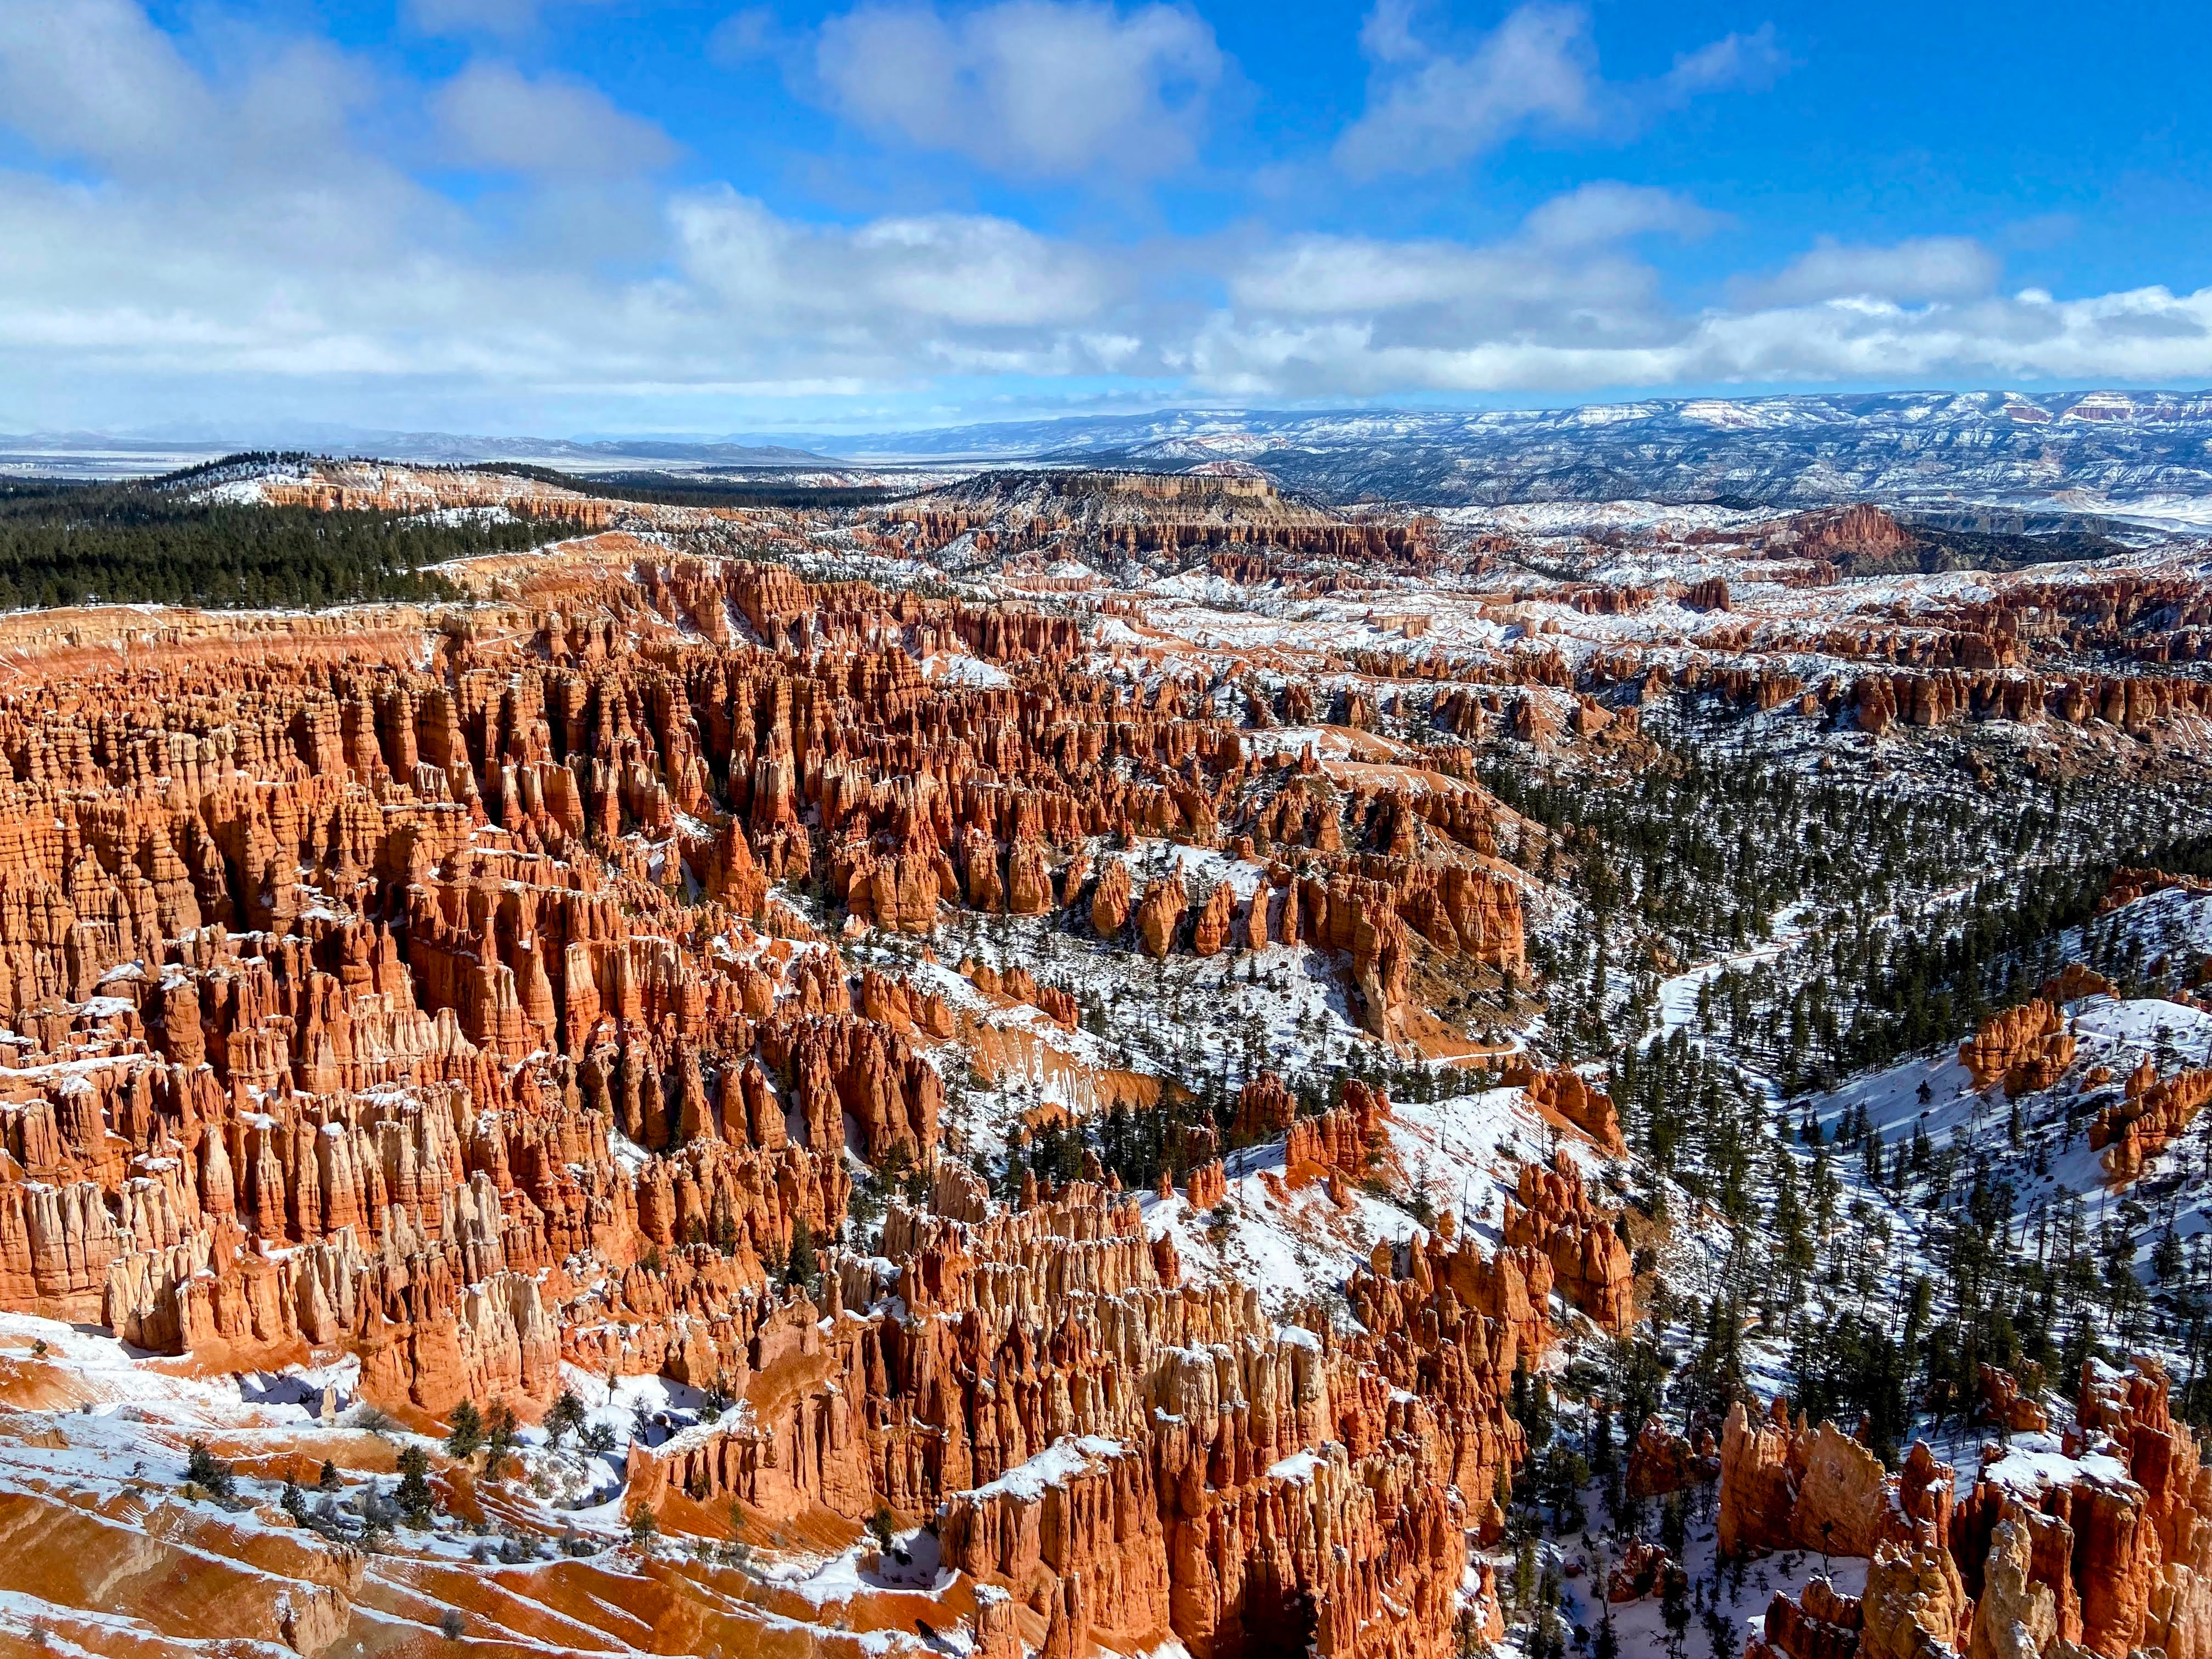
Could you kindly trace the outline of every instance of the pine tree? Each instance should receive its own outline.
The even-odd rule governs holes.
[[[544,1421],[551,1443],[557,1446],[568,1433],[580,1431],[586,1422],[586,1409],[573,1391],[563,1389],[548,1410]]]
[[[1589,1439],[1589,1463],[1592,1473],[1601,1476],[1612,1474],[1617,1466],[1613,1432],[1613,1412],[1609,1402],[1601,1399],[1595,1403]]]
[[[465,1399],[454,1407],[449,1419],[449,1431],[446,1441],[447,1451],[453,1458],[465,1460],[471,1456],[483,1443],[483,1419],[473,1401]]]
[[[794,1220],[783,1279],[785,1284],[811,1293],[819,1277],[819,1267],[810,1224],[803,1214]]]
[[[402,1515],[409,1525],[418,1529],[428,1528],[434,1514],[434,1496],[428,1479],[429,1469],[428,1459],[420,1447],[410,1443],[400,1454],[397,1466],[401,1478],[395,1495]]]
[[[487,1479],[497,1479],[516,1442],[519,1426],[514,1413],[503,1401],[495,1399],[483,1416],[484,1444],[485,1451],[484,1474]]]
[[[216,1499],[227,1502],[234,1495],[235,1479],[229,1463],[214,1456],[205,1441],[196,1438],[190,1443],[186,1478]]]

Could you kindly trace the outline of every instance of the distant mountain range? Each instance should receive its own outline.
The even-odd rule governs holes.
[[[1961,527],[2002,528],[2113,516],[2184,528],[2212,528],[2212,392],[1935,392],[1655,400],[1528,411],[1284,413],[1200,410],[974,427],[842,441],[839,452],[858,460],[879,455],[1028,459],[1163,469],[1232,459],[1262,468],[1288,485],[1341,501],[1375,498],[1450,507],[1640,499],[1796,507],[1862,500],[1961,520]]]
[[[635,438],[614,441],[507,437],[363,429],[313,424],[262,431],[194,426],[116,434],[76,432],[0,434],[0,472],[65,472],[74,461],[84,475],[138,475],[246,450],[301,450],[336,455],[448,465],[489,461],[525,462],[592,471],[666,465],[736,469],[824,465],[826,456],[779,445]]]
[[[1294,488],[1339,501],[1376,499],[1451,507],[1639,499],[1796,507],[1857,500],[1968,520],[2078,520],[2108,515],[2180,529],[2212,529],[2212,392],[1984,392],[1665,399],[1527,411],[1273,411],[1221,409],[1003,422],[856,436],[816,433],[746,434],[700,442],[665,437],[587,440],[480,437],[312,428],[252,444],[432,462],[531,461],[579,471],[769,470],[846,464],[1053,462],[1173,471],[1222,460],[1252,464]],[[182,431],[120,437],[76,433],[0,439],[0,471],[140,472],[248,446],[235,437]]]

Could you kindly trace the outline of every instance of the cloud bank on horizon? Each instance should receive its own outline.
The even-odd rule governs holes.
[[[1547,398],[1673,387],[2212,381],[2212,239],[2198,229],[2201,100],[2136,113],[2100,107],[2100,130],[1991,131],[1968,18],[1953,57],[1923,39],[1920,99],[1869,91],[1862,62],[1881,41],[1831,40],[1820,20],[1737,5],[1589,9],[1536,0],[1474,15],[1395,0],[1298,12],[1104,0],[861,0],[809,13],[660,0],[416,0],[178,6],[157,0],[12,0],[0,9],[0,428],[307,417],[482,429],[696,429],[822,419],[899,424],[1133,401]],[[2007,11],[2019,69],[2052,81],[2103,73],[2052,19],[2045,58],[2034,9]]]

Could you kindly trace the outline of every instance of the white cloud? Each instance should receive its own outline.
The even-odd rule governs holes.
[[[709,32],[707,46],[708,59],[720,68],[733,69],[772,52],[781,33],[775,14],[766,7],[750,7],[728,15]]]
[[[755,327],[781,327],[810,322],[895,333],[917,324],[986,330],[1054,330],[1089,321],[1102,311],[1115,292],[1103,262],[1005,220],[979,216],[946,215],[887,218],[852,228],[807,227],[780,219],[758,203],[725,187],[679,198],[672,210],[684,269],[698,283],[736,306]]]
[[[538,26],[550,0],[406,0],[404,13],[409,21],[422,33],[444,36],[484,34],[511,38],[528,33]],[[567,0],[567,3],[582,5],[603,3],[603,0]]]
[[[1524,228],[1532,241],[1558,249],[1586,246],[1645,234],[1665,234],[1686,238],[1703,236],[1724,221],[1687,198],[1662,189],[1596,180],[1545,203],[1529,215]]]
[[[1414,0],[1377,0],[1362,29],[1361,46],[1371,65],[1366,109],[1336,143],[1337,162],[1355,177],[1446,169],[1528,131],[1626,135],[1658,109],[1710,90],[1766,84],[1787,65],[1770,26],[1748,35],[1733,34],[1678,58],[1671,71],[1650,82],[1617,84],[1601,80],[1586,9],[1552,0],[1527,0],[1462,56],[1438,49],[1421,38],[1414,27]]]
[[[1490,245],[1309,236],[1251,249],[1228,283],[1228,304],[1201,321],[1178,354],[1199,389],[1224,396],[1388,395],[1413,392],[1544,392],[1687,384],[2190,380],[2212,375],[2212,288],[2179,296],[2160,287],[2066,301],[2038,289],[1998,295],[1996,259],[1969,239],[1922,239],[1878,248],[1819,244],[1771,279],[1732,289],[1732,305],[1693,314],[1666,301],[1656,271],[1621,245],[1645,233],[1700,235],[1717,222],[1696,203],[1666,191],[1598,182],[1541,204],[1516,235]]]
[[[1679,194],[1599,180],[1539,206],[1514,233],[1490,243],[1259,232],[1100,247],[986,214],[904,213],[850,223],[812,223],[725,185],[672,191],[635,171],[666,157],[668,139],[585,85],[480,64],[428,96],[441,133],[475,164],[516,173],[495,204],[451,199],[374,145],[421,96],[312,40],[182,52],[126,0],[0,0],[0,125],[59,166],[0,167],[0,387],[40,424],[126,424],[187,414],[249,416],[283,408],[354,422],[459,427],[490,410],[508,428],[617,426],[647,399],[659,422],[731,398],[933,397],[949,376],[1132,377],[1158,390],[1256,397],[1772,384],[2212,380],[2212,294],[2153,288],[2071,298],[2001,290],[1996,258],[1974,241],[1936,237],[1876,247],[1824,243],[1701,312],[1676,302],[1635,239],[1705,234],[1714,216]],[[936,20],[922,32],[968,62],[962,26]],[[1370,55],[1409,51],[1379,12]]]
[[[1780,47],[1771,24],[1765,24],[1749,34],[1733,33],[1693,52],[1678,56],[1671,70],[1660,80],[1659,91],[1668,100],[1680,100],[1706,91],[1737,88],[1755,88],[1770,84],[1790,66],[1789,58]]]
[[[1231,294],[1237,306],[1258,313],[1307,317],[1334,314],[1395,335],[1436,339],[1545,328],[1573,313],[1610,331],[1643,325],[1655,313],[1656,278],[1647,266],[1616,255],[1595,255],[1562,262],[1529,246],[1509,243],[1479,248],[1448,242],[1398,242],[1364,238],[1306,236],[1260,252],[1231,279]]]
[[[814,68],[830,106],[864,128],[928,149],[959,154],[997,172],[1027,178],[1066,178],[1095,172],[1143,176],[1170,171],[1191,159],[1210,92],[1223,76],[1224,61],[1208,24],[1185,8],[1154,3],[1129,12],[1086,0],[1001,0],[1000,3],[949,17],[926,5],[869,5],[828,21],[820,31]]]
[[[651,170],[674,159],[675,147],[658,125],[622,111],[590,84],[554,74],[530,79],[506,63],[475,62],[441,88],[433,100],[435,114],[453,159],[464,166],[525,173],[617,176]]]
[[[190,186],[196,180],[246,176],[266,179],[334,161],[348,149],[344,124],[372,95],[370,78],[331,48],[316,40],[272,41],[241,32],[222,40],[222,79],[204,78],[134,0],[7,0],[0,5],[0,128],[12,128],[44,155],[92,164],[115,175]]]
[[[2007,297],[1993,292],[1996,262],[1972,241],[1937,238],[1884,248],[1814,247],[1772,282],[1738,289],[1735,305],[1692,315],[1663,303],[1654,271],[1613,246],[1547,239],[1545,227],[1588,214],[1580,193],[1537,210],[1520,237],[1488,246],[1310,238],[1255,254],[1231,289],[1231,302],[1197,329],[1188,359],[1200,387],[1226,395],[1576,390],[1680,384],[2196,380],[2212,375],[2212,287],[2181,295],[2159,286],[2066,301],[2034,289]],[[1650,222],[1630,214],[1613,221],[1626,235]]]
[[[1865,297],[1893,301],[1956,301],[1985,295],[1994,289],[2002,266],[1996,256],[1971,238],[1930,237],[1908,240],[1890,246],[1848,246],[1824,240],[1771,279],[1739,283],[1736,292],[1739,302],[1756,306],[1787,306],[1826,300]]]
[[[152,26],[138,6],[122,0],[20,0],[0,9],[0,103],[7,123],[47,152],[112,165],[141,164],[166,152],[189,127],[210,119],[212,98],[165,35]]]
[[[1378,66],[1365,113],[1339,139],[1337,158],[1350,172],[1364,177],[1392,171],[1428,171],[1453,165],[1532,125],[1586,125],[1592,118],[1592,89],[1596,67],[1585,13],[1577,7],[1534,3],[1519,7],[1464,58],[1429,50],[1413,35],[1409,0],[1380,0],[1362,33],[1363,45]]]
[[[86,64],[60,15],[0,9],[0,88],[44,88],[44,100],[0,98],[0,125],[92,168],[88,184],[0,168],[0,382],[54,424],[307,396],[343,400],[323,412],[356,421],[393,404],[459,398],[526,411],[540,395],[621,399],[646,387],[880,388],[957,368],[1048,374],[1092,372],[1131,355],[1111,313],[1123,289],[1095,256],[1002,220],[975,216],[896,216],[849,228],[808,228],[723,190],[664,198],[635,175],[580,193],[555,174],[611,174],[665,160],[669,141],[584,84],[478,64],[428,97],[446,159],[519,173],[519,194],[483,212],[448,198],[361,145],[336,115],[311,128],[298,109],[343,108],[354,68],[325,49],[285,49],[232,86],[205,77],[131,5],[84,0],[106,73]],[[143,133],[104,122],[104,96],[142,118]],[[276,72],[303,64],[313,72],[289,91]],[[189,166],[165,159],[189,135]]]
[[[1531,212],[1518,235],[1484,246],[1440,240],[1407,241],[1343,236],[1299,235],[1255,251],[1231,277],[1230,298],[1240,308],[1302,315],[1341,313],[1401,337],[1414,332],[1434,337],[1545,328],[1566,317],[1582,336],[1647,332],[1665,319],[1655,271],[1611,245],[1645,233],[1700,235],[1718,220],[1689,198],[1660,190],[1607,182],[1592,184],[1551,200]]]

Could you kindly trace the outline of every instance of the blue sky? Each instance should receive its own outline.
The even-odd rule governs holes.
[[[2212,374],[2212,14],[2195,7],[1793,6],[1738,0],[1673,4],[1114,4],[1069,0],[758,6],[681,0],[0,0],[0,429],[193,424],[241,433],[301,422],[542,434],[867,428],[1170,404],[1527,404],[1670,392],[1919,386],[2203,385]]]

